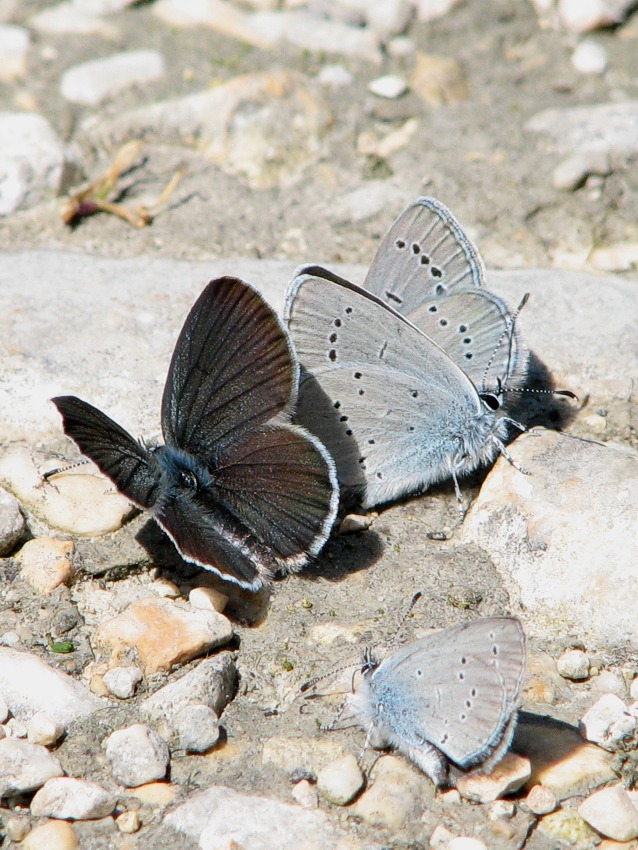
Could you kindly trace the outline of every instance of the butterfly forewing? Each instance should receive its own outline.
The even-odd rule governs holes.
[[[464,768],[484,762],[499,745],[516,707],[525,669],[525,638],[519,621],[513,618],[486,618],[429,635],[399,650],[384,660],[372,675],[370,684],[378,701],[384,705],[383,714],[386,722],[406,747],[417,747],[420,738],[432,743],[457,765]]]
[[[333,462],[321,444],[298,426],[283,424],[273,427],[256,430],[223,451],[213,474],[213,481],[219,499],[256,537],[271,548],[278,562],[291,568],[301,566],[307,559],[307,555],[315,555],[324,543],[333,523],[338,503],[338,491]]]
[[[466,236],[454,216],[446,207],[434,198],[422,197],[412,204],[399,216],[384,238],[376,253],[363,286],[403,314],[408,315],[426,300],[442,297],[452,291],[483,286],[484,277],[483,264],[479,253]]]
[[[191,310],[179,336],[171,362],[162,402],[162,428],[167,445],[180,448],[198,455],[208,455],[286,410],[293,403],[298,371],[291,353],[285,330],[274,312],[257,292],[236,278],[224,277],[213,281],[206,287]]]
[[[126,497],[141,507],[148,508],[154,504],[159,490],[159,475],[148,451],[138,443],[121,427],[98,409],[74,396],[61,396],[52,399],[62,416],[65,433],[74,440],[82,452],[93,461]]]
[[[455,455],[459,428],[482,411],[475,387],[444,351],[403,318],[367,292],[314,266],[303,271],[294,281],[287,300],[286,317],[301,361],[308,374],[302,377],[296,419],[321,440],[333,456],[340,481],[346,490],[366,490],[365,505],[384,501],[449,474],[449,459]]]

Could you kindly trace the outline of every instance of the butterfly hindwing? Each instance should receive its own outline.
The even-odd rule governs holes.
[[[82,452],[94,462],[125,496],[140,507],[149,508],[155,503],[159,489],[159,474],[150,454],[121,427],[97,408],[73,396],[60,396],[52,399],[63,418],[64,432],[74,440]]]
[[[334,520],[338,503],[338,491],[334,463],[321,443],[298,426],[282,423],[255,430],[223,451],[213,474],[214,485],[221,503],[227,506],[257,538],[268,545],[280,565],[292,570],[302,566],[311,554],[315,556],[326,540]]]
[[[393,224],[378,248],[363,286],[402,313],[408,315],[425,301],[441,297],[456,290],[482,287],[484,282],[484,269],[482,259],[474,246],[467,238],[457,220],[447,208],[434,198],[422,197],[410,205]]]

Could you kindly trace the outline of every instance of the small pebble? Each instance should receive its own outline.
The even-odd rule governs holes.
[[[195,587],[189,592],[188,601],[195,608],[223,613],[228,601],[228,596],[212,588],[206,587]]]
[[[30,40],[28,30],[22,27],[10,25],[0,25],[0,82],[10,83],[25,76],[27,69],[27,58]]]
[[[51,820],[31,830],[24,839],[21,845],[21,850],[77,850],[79,843],[73,825],[63,820]]]
[[[136,666],[128,667],[115,667],[106,672],[102,678],[105,685],[109,692],[114,696],[120,699],[127,699],[133,696],[136,690],[138,684],[142,681],[143,677],[142,671]]]
[[[595,792],[580,804],[578,811],[584,821],[604,836],[622,842],[626,842],[638,837],[638,810],[634,806],[624,787],[620,785],[607,787]]]
[[[497,800],[489,806],[488,813],[489,820],[507,820],[512,818],[516,813],[516,806],[513,802],[504,800]]]
[[[10,493],[0,487],[0,557],[7,555],[18,542],[24,533],[26,527],[24,517],[21,511],[18,500]]]
[[[153,730],[143,724],[135,724],[127,728],[118,730],[108,737],[105,744],[107,757],[111,771],[117,782],[129,787],[136,787],[164,777],[167,771],[169,762],[169,750],[164,740]]]
[[[339,534],[343,535],[353,533],[361,532],[367,530],[372,525],[372,517],[355,514],[347,514],[343,519],[339,527]]]
[[[447,850],[450,842],[455,837],[453,833],[442,824],[438,824],[433,831],[429,840],[429,846],[430,850]]]
[[[9,715],[9,709],[1,695],[0,696],[0,724],[5,723]]]
[[[49,746],[56,743],[62,736],[65,731],[63,724],[53,718],[45,712],[41,711],[34,714],[27,724],[27,738],[30,743],[45,746]]]
[[[525,800],[526,805],[533,814],[540,815],[548,814],[556,809],[558,804],[556,796],[550,789],[542,785],[534,785],[530,790]]]
[[[581,73],[586,74],[600,75],[604,73],[607,68],[608,61],[605,49],[598,43],[592,40],[587,39],[579,43],[572,54],[571,61],[575,69]]]
[[[352,74],[342,65],[338,64],[329,64],[323,66],[320,70],[317,76],[318,82],[323,86],[330,88],[339,88],[346,87],[352,84],[353,78]]]
[[[295,784],[291,791],[292,796],[298,804],[304,807],[313,809],[318,807],[318,793],[316,785],[307,779],[302,779]]]
[[[390,99],[395,99],[406,93],[408,86],[406,80],[396,75],[388,74],[375,79],[369,83],[368,88],[370,92],[379,97]]]
[[[37,790],[48,780],[62,775],[63,771],[59,761],[42,746],[31,744],[21,739],[8,737],[0,741],[0,797],[11,796]]]
[[[115,797],[99,784],[90,781],[68,777],[52,778],[39,790],[33,798],[30,809],[32,815],[56,818],[63,820],[83,820],[98,819],[109,816],[115,808],[117,801]]]
[[[28,833],[30,829],[30,822],[25,818],[12,816],[5,819],[4,821],[7,835],[11,842],[21,842]]]
[[[27,737],[27,729],[26,724],[16,718],[11,717],[6,723],[4,727],[4,731],[8,737],[23,739]]]
[[[184,707],[176,714],[173,720],[173,725],[179,737],[179,746],[187,752],[203,753],[213,748],[219,741],[220,733],[218,717],[214,710],[207,705],[201,704],[192,704]]]
[[[609,0],[558,0],[558,10],[561,22],[567,31],[580,34],[621,22],[624,16],[622,10],[623,2],[628,9],[630,0],[621,0],[614,3]]]
[[[418,816],[416,811],[422,811],[423,803],[424,787],[432,787],[424,777],[402,759],[391,755],[384,755],[378,759],[373,770],[373,783],[357,800],[352,810],[353,814],[372,826],[376,825],[395,830],[401,829],[406,820]]]
[[[635,701],[638,700],[638,676],[632,680],[630,687],[630,695],[631,699]]]
[[[144,804],[156,807],[164,807],[170,805],[175,799],[177,795],[177,788],[167,782],[150,782],[150,783],[130,789],[129,793],[135,796]]]
[[[113,98],[121,91],[133,86],[156,80],[163,76],[165,72],[164,60],[161,54],[152,50],[126,52],[82,63],[68,68],[62,76],[61,85],[61,95],[70,102],[83,105],[94,106]]]
[[[335,805],[344,806],[351,802],[363,788],[365,784],[365,779],[354,755],[348,753],[347,755],[329,764],[319,771],[317,777],[317,787],[322,796]]]
[[[124,812],[117,817],[115,822],[119,831],[126,834],[131,834],[137,832],[141,827],[142,823],[139,811],[135,810],[130,810]]]
[[[560,675],[564,678],[576,681],[587,679],[590,674],[590,663],[589,658],[586,653],[578,649],[571,649],[563,653],[557,661],[557,669]]]
[[[456,786],[462,797],[477,802],[485,803],[494,801],[501,797],[519,790],[531,776],[531,765],[529,760],[512,752],[508,752],[500,763],[488,774],[473,774],[463,775],[456,781]]]
[[[150,584],[150,589],[159,596],[164,598],[175,599],[179,598],[182,595],[179,587],[175,583],[165,579],[157,579]]]
[[[562,191],[573,191],[581,186],[588,176],[593,174],[602,175],[608,175],[611,169],[609,155],[606,150],[591,148],[577,152],[563,160],[554,170],[552,174],[552,182],[554,187]]]
[[[20,566],[22,574],[33,588],[43,594],[49,593],[61,584],[68,584],[76,572],[73,563],[74,545],[72,541],[46,537],[38,537],[26,542],[17,554],[16,559]]]
[[[583,716],[579,723],[579,731],[584,738],[611,751],[617,750],[623,743],[631,739],[638,728],[638,720],[628,712],[625,704],[620,698],[613,694],[606,694],[598,699]]]

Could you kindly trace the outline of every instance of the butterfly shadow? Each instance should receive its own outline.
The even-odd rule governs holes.
[[[187,596],[190,589],[197,587],[210,588],[228,597],[228,602],[223,613],[232,620],[247,626],[259,626],[267,617],[271,593],[271,588],[267,585],[256,591],[247,590],[233,582],[225,580],[212,571],[203,568],[182,558],[172,542],[153,519],[147,519],[135,536],[138,543],[145,549],[161,576],[179,585]]]
[[[531,761],[532,781],[541,781],[535,778],[555,765],[566,761],[584,748],[594,746],[581,737],[576,726],[561,720],[521,709],[518,714],[518,721],[510,749],[520,755],[526,757]]]
[[[574,420],[586,399],[581,399],[581,405],[572,399],[556,393],[563,389],[558,387],[548,367],[534,352],[530,352],[527,378],[525,382],[525,391],[512,393],[508,400],[508,415],[529,429],[538,426],[553,430],[563,430]]]
[[[302,580],[314,581],[321,579],[336,582],[340,581],[352,574],[368,568],[382,557],[384,545],[379,535],[368,528],[367,530],[345,535],[333,534],[318,556],[308,565],[303,569],[299,576]]]

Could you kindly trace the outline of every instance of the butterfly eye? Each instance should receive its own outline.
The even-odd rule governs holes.
[[[482,400],[487,406],[490,410],[495,411],[499,410],[501,405],[500,399],[495,394],[487,393],[480,396]]]

